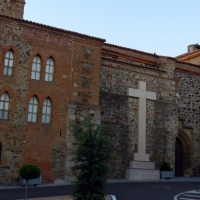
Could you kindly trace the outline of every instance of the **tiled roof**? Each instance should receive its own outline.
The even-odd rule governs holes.
[[[165,56],[157,55],[155,52],[154,54],[152,53],[145,52],[134,49],[129,48],[116,45],[107,43],[105,43],[105,45],[118,48],[131,51],[138,53],[142,53],[143,54],[152,56],[159,57],[167,58],[174,59],[173,57]]]
[[[113,44],[105,43],[105,45],[118,48],[130,51],[133,51],[134,52],[143,54],[157,57],[157,58],[161,57],[159,58],[164,58],[171,59],[179,63],[192,65],[193,66],[200,67],[199,65],[195,64],[182,61],[177,60],[177,57],[173,58],[175,57],[163,56],[159,55],[150,53],[137,50],[125,47],[119,46]]]
[[[103,59],[111,61],[116,62],[127,65],[134,66],[135,66],[148,69],[160,72],[165,72],[165,71],[155,67],[147,66],[140,65],[133,63],[135,64],[127,62],[113,59],[111,58],[109,58],[102,56],[102,60]]]
[[[90,36],[83,34],[71,31],[66,30],[64,29],[58,28],[51,26],[38,23],[22,19],[15,18],[3,15],[0,14],[0,17],[3,17],[15,20],[20,21],[24,23],[28,23],[34,25],[40,26],[41,27],[48,28],[52,30],[59,31],[61,32],[70,34],[79,36],[84,37],[86,37],[92,39],[98,40],[102,42],[103,42],[107,41],[104,39],[91,36]]]
[[[196,50],[192,52],[188,53],[188,52],[175,57],[177,59],[187,56],[198,53],[199,51],[200,53],[200,49]]]
[[[107,46],[109,46],[118,48],[130,51],[132,51],[144,54],[153,56],[158,57],[159,57],[159,55],[146,52],[141,51],[134,49],[129,48],[116,45],[107,43],[104,44]]]

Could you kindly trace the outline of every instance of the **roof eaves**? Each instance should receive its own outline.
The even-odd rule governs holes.
[[[163,70],[159,69],[155,67],[149,66],[144,66],[130,63],[118,60],[109,58],[102,56],[102,59],[108,60],[114,62],[116,62],[127,65],[140,67],[152,70],[160,72],[166,72]]]
[[[98,40],[102,42],[103,42],[107,41],[104,39],[91,36],[83,34],[76,32],[71,31],[59,28],[58,28],[51,26],[38,23],[22,19],[15,18],[3,15],[0,14],[0,17],[3,17],[16,20],[21,22],[28,23],[33,24],[31,25],[36,25],[42,27],[48,28],[56,31],[59,31],[67,33],[74,35],[80,36],[82,37],[86,37],[92,39]]]
[[[146,52],[141,51],[134,49],[129,48],[116,45],[107,43],[103,44],[105,45],[118,48],[131,51],[144,54],[153,56],[158,57],[159,57],[159,55]]]

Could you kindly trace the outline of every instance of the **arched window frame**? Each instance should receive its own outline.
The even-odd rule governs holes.
[[[31,79],[36,80],[40,80],[41,66],[41,57],[38,55],[37,55],[33,58],[32,65]]]
[[[42,123],[47,123],[47,124],[51,123],[51,117],[52,107],[52,103],[49,97],[45,99],[43,103],[42,114]]]
[[[9,118],[10,102],[10,98],[7,92],[5,92],[5,94],[4,92],[0,98],[0,119],[4,120],[8,120]]]
[[[54,77],[54,73],[55,63],[52,57],[51,57],[47,60],[46,64],[45,73],[45,81],[52,82],[53,82]]]
[[[35,96],[34,96],[29,100],[28,109],[28,116],[27,121],[30,122],[37,122],[38,110],[38,98]]]
[[[5,56],[4,65],[3,75],[10,76],[14,75],[13,74],[14,60],[14,54],[12,50],[9,50],[6,54]]]

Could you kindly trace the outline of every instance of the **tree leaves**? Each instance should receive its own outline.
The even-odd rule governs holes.
[[[70,169],[78,173],[77,174],[73,192],[73,198],[76,200],[103,200],[106,193],[106,175],[108,171],[108,167],[105,162],[111,158],[112,148],[111,140],[106,137],[102,135],[102,126],[92,124],[90,119],[88,119],[81,125],[76,124],[72,127],[74,133],[75,141],[73,145],[77,148],[73,153],[73,161],[75,162],[75,166]]]

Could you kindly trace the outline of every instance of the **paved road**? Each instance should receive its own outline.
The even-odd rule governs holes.
[[[189,191],[176,195],[174,199],[175,200],[200,200],[200,193],[198,191],[194,190],[190,191]]]
[[[117,200],[173,200],[176,195],[181,193],[193,190],[200,189],[200,182],[170,182],[164,181],[166,182],[137,182],[115,183],[109,183],[107,186],[107,190],[108,194],[114,194],[117,198]],[[61,186],[57,186],[35,187],[29,187],[28,192],[28,197],[30,198],[54,196],[59,196],[68,195],[72,194],[72,185],[62,185]],[[7,200],[22,199],[24,195],[24,188],[13,188],[11,189],[0,189],[0,200]],[[180,199],[184,197],[178,198]],[[196,199],[198,198],[193,198]]]
[[[108,184],[107,190],[108,188],[109,193],[114,194],[117,198],[117,200],[173,200],[176,195],[190,190],[199,189],[200,187],[200,183],[182,182],[154,182],[148,183],[150,182],[144,183],[139,183],[135,182],[135,183],[112,184]]]

